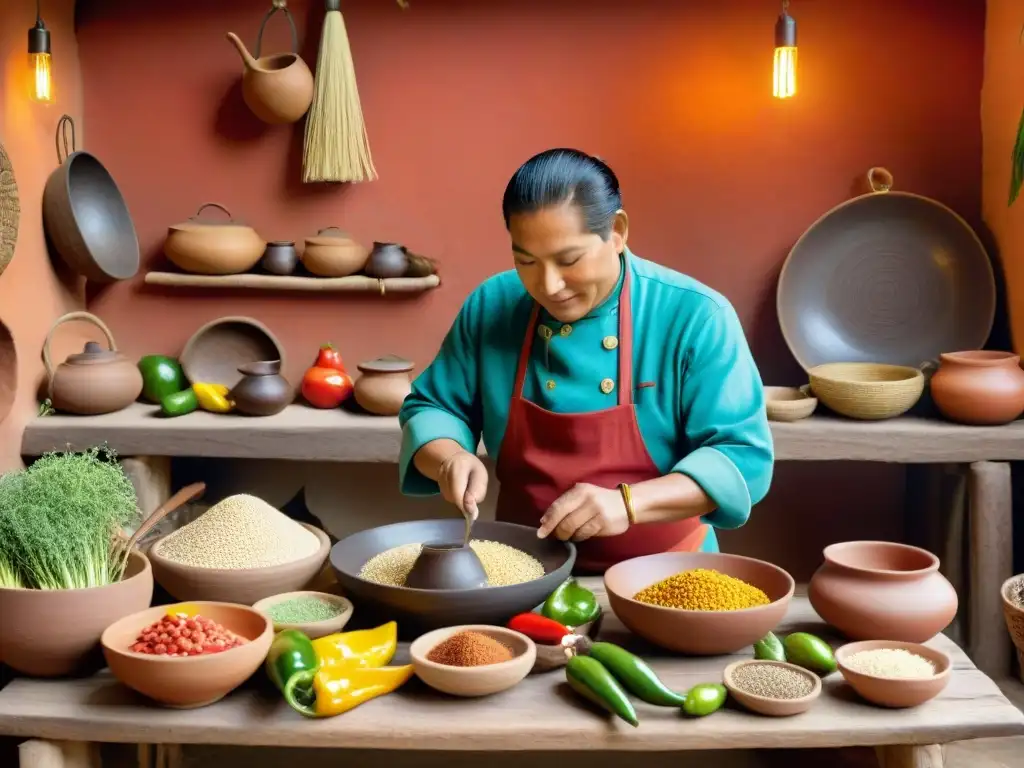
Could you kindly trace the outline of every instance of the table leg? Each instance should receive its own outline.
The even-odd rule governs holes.
[[[968,485],[969,493],[970,575],[968,653],[979,669],[990,677],[999,679],[1011,675],[1011,641],[1004,624],[1000,591],[1001,584],[1013,574],[1012,499],[1011,466],[1005,462],[977,462],[970,465]]]
[[[880,768],[944,768],[944,745],[888,745],[875,748]]]
[[[38,740],[30,740],[19,744],[19,768],[100,768],[100,760],[99,745],[86,742],[61,742]]]

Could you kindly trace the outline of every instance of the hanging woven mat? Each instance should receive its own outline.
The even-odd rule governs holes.
[[[0,273],[1,275],[13,258],[18,231],[20,209],[17,186],[12,165],[4,147],[0,143]]]

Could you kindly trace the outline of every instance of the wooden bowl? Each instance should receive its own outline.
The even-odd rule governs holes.
[[[340,607],[343,611],[333,618],[320,621],[295,623],[274,622],[274,631],[277,632],[288,629],[294,629],[302,632],[312,639],[317,638],[341,631],[351,618],[354,608],[351,602],[347,598],[328,593],[313,591],[293,591],[276,595],[260,600],[253,604],[254,609],[263,613],[270,618],[269,609],[276,604],[295,598],[304,597],[316,597]]]
[[[302,589],[318,574],[330,552],[330,540],[326,533],[316,527],[301,523],[317,537],[321,545],[316,553],[292,562],[260,568],[238,569],[201,568],[171,561],[160,554],[159,547],[166,536],[161,537],[154,542],[148,552],[155,579],[174,598],[184,601],[216,601],[249,605],[271,596]]]
[[[811,392],[828,408],[841,415],[860,420],[881,420],[900,416],[914,406],[922,396],[925,382],[922,372],[915,368],[905,366],[858,362],[854,363],[832,363],[816,366],[808,371]]]
[[[822,685],[819,676],[799,666],[785,662],[762,660],[743,660],[728,665],[723,672],[723,682],[729,693],[740,705],[753,712],[768,716],[782,717],[800,714],[808,710],[821,693]],[[794,699],[778,699],[765,697],[748,692],[736,685],[733,675],[739,668],[756,664],[776,666],[790,669],[812,680],[813,687],[810,693],[802,697]]]
[[[274,634],[272,624],[265,615],[247,606],[212,602],[198,602],[194,604],[202,616],[218,623],[249,641],[245,645],[218,653],[191,657],[173,657],[142,654],[130,650],[140,631],[167,613],[170,606],[157,606],[120,619],[105,630],[101,638],[103,653],[111,672],[122,684],[151,699],[171,708],[188,709],[209,705],[219,700],[243,683],[260,668],[269,650]]]
[[[809,394],[804,387],[798,388],[792,387],[770,386],[764,388],[767,415],[770,421],[791,422],[809,417],[817,407],[818,400]]]
[[[944,690],[949,681],[952,665],[951,659],[945,654],[928,646],[916,643],[881,640],[870,640],[845,644],[836,650],[835,656],[840,672],[848,684],[864,699],[879,706],[891,708],[908,708],[918,706],[932,699]],[[924,679],[886,678],[854,671],[846,665],[846,661],[858,652],[885,648],[905,650],[932,661],[937,669],[933,677]]]
[[[153,596],[153,572],[148,558],[134,550],[130,555],[124,578],[116,583],[96,588],[47,590],[0,588],[0,659],[17,672],[31,677],[54,677],[77,673],[92,673],[103,665],[98,643],[105,628],[119,619],[149,606]]]
[[[280,360],[281,370],[285,369],[285,349],[277,338],[264,324],[250,317],[238,316],[226,316],[207,323],[197,330],[186,343],[179,359],[184,373],[189,382],[222,384],[230,388],[243,379],[238,367],[255,362]]]
[[[754,643],[776,627],[785,615],[795,587],[794,580],[786,571],[768,562],[732,554],[697,552],[667,552],[626,560],[608,569],[604,576],[604,583],[611,608],[625,626],[635,634],[664,649],[692,655],[717,655],[735,653]],[[711,569],[742,580],[764,591],[772,602],[767,605],[733,611],[698,611],[661,607],[636,601],[632,597],[642,589],[677,573],[697,568]]]
[[[425,683],[436,690],[456,696],[475,697],[490,695],[509,689],[523,680],[530,673],[536,658],[536,645],[525,635],[503,627],[487,625],[462,625],[433,630],[417,638],[410,646],[410,654],[417,676]],[[488,635],[509,647],[514,652],[511,660],[491,665],[468,667],[457,667],[435,663],[426,658],[432,649],[452,636],[465,631],[473,631]]]

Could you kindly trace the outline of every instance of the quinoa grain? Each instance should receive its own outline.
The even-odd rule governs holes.
[[[485,540],[472,540],[469,545],[474,549],[486,572],[489,586],[507,586],[535,580],[544,575],[544,566],[529,554],[503,543]],[[376,555],[367,561],[360,570],[359,577],[367,581],[389,586],[402,586],[420,553],[422,544],[414,543],[392,548]]]

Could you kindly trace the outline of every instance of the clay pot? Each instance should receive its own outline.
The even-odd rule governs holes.
[[[292,275],[297,265],[298,258],[294,242],[290,241],[273,241],[268,244],[260,262],[263,269],[272,274],[282,276]]]
[[[899,543],[876,541],[851,541],[832,545],[824,549],[824,561],[810,581],[808,595],[812,606],[821,618],[852,640],[888,640],[923,643],[947,627],[957,613],[958,599],[954,588],[939,571],[939,559],[926,550]]]
[[[122,410],[135,401],[141,393],[143,385],[142,376],[136,365],[118,351],[110,329],[96,316],[82,310],[63,315],[52,325],[43,345],[43,360],[48,379],[48,396],[55,410],[82,415],[98,415]],[[50,350],[53,334],[60,325],[71,320],[87,320],[101,329],[106,337],[109,349],[105,350],[95,342],[87,342],[82,353],[70,356],[55,369],[52,363]]]
[[[252,416],[271,416],[282,411],[293,402],[295,394],[294,389],[280,373],[281,360],[251,362],[238,368],[243,377],[231,390],[227,398],[235,403],[235,410],[239,413]]]
[[[471,547],[454,544],[422,545],[421,551],[407,577],[405,583],[406,587],[417,589],[478,589],[487,586],[487,575],[475,551]]]
[[[1020,356],[1009,352],[993,351],[964,351],[940,354],[940,368],[931,378],[930,386],[933,399],[940,412],[949,420],[970,425],[1002,425],[1017,419],[1024,410],[1024,371],[1020,367]]]
[[[366,265],[369,252],[367,248],[354,240],[337,226],[320,229],[316,236],[306,238],[302,258],[303,266],[312,274],[323,277],[344,277],[357,273]]]
[[[206,323],[194,333],[186,343],[178,359],[187,379],[192,383],[217,383],[232,388],[242,379],[239,367],[258,361],[279,360],[285,368],[285,350],[280,342],[267,326],[253,318],[242,316],[226,316]]]
[[[369,276],[381,279],[403,277],[409,267],[409,258],[403,246],[395,243],[387,243],[375,242],[364,271]]]
[[[385,356],[372,361],[360,363],[357,367],[361,374],[354,383],[354,397],[359,406],[370,413],[385,416],[394,416],[398,414],[406,396],[411,392],[411,379],[408,372],[414,367],[413,363],[395,356]]]
[[[52,590],[0,588],[0,660],[21,674],[38,677],[55,677],[78,673],[92,673],[102,665],[98,644],[105,628],[123,617],[149,607],[153,593],[153,573],[148,559],[135,550],[130,555],[122,581],[96,588]]]
[[[254,229],[233,219],[229,210],[221,204],[212,202],[201,205],[196,214],[186,221],[169,227],[164,247],[165,256],[183,272],[207,275],[227,275],[247,272],[259,262],[266,248],[266,243]],[[219,208],[229,217],[225,222],[202,217],[203,210],[209,207]]]

